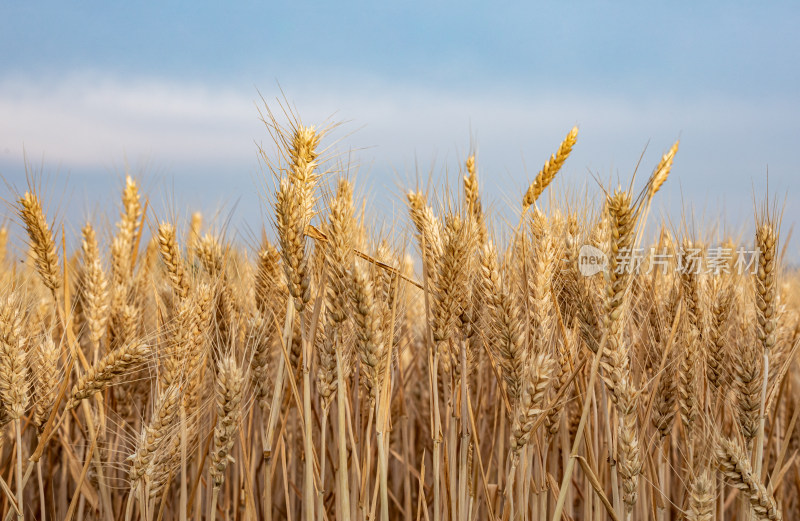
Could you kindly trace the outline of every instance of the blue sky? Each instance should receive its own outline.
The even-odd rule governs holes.
[[[753,186],[761,196],[768,168],[771,191],[786,199],[785,228],[799,220],[795,151],[800,149],[800,71],[795,58],[800,52],[800,9],[796,3],[710,2],[579,2],[527,3],[413,2],[239,3],[234,7],[217,2],[113,3],[99,2],[6,2],[0,20],[0,174],[14,186],[24,186],[23,152],[52,185],[58,206],[80,218],[107,210],[104,195],[119,188],[121,172],[127,168],[142,175],[161,214],[184,207],[235,209],[236,221],[258,230],[262,216],[256,143],[268,138],[258,119],[259,90],[270,101],[279,95],[278,82],[307,124],[331,118],[348,122],[334,134],[339,152],[352,149],[377,213],[392,222],[403,188],[415,182],[415,169],[453,183],[471,140],[477,143],[479,167],[487,197],[498,207],[518,201],[520,193],[572,124],[581,128],[578,146],[560,179],[563,186],[595,189],[595,178],[628,180],[645,145],[644,168],[647,173],[677,137],[682,147],[657,209],[673,217],[690,205],[700,222],[722,214],[736,229],[751,220]]]

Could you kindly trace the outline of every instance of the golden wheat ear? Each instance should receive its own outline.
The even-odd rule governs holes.
[[[306,250],[305,232],[307,221],[304,196],[301,191],[288,181],[283,179],[277,192],[275,208],[277,229],[280,240],[280,247],[286,281],[290,295],[295,299],[295,306],[298,311],[302,310],[311,297],[310,288],[311,279],[308,267],[308,258]]]
[[[53,234],[50,229],[40,202],[37,195],[31,192],[26,192],[18,201],[18,211],[27,231],[31,248],[35,255],[35,266],[44,284],[55,296],[57,291],[62,285],[62,278],[56,246]]]
[[[674,158],[677,153],[679,145],[679,141],[676,141],[672,146],[667,153],[663,155],[659,163],[653,173],[648,183],[647,194],[647,199],[650,201],[666,181],[670,172]]]
[[[364,373],[364,383],[370,402],[374,404],[385,366],[386,360],[385,356],[386,352],[383,335],[382,315],[379,311],[376,302],[374,282],[369,271],[362,261],[355,261],[352,270],[352,299],[354,311],[354,320],[356,327],[356,351],[359,357],[360,366]]]
[[[488,239],[488,231],[485,217],[480,197],[476,165],[476,160],[474,154],[467,157],[466,164],[467,175],[463,177],[466,203],[468,213],[470,216],[476,229],[478,236],[477,242],[479,247],[485,244]]]
[[[84,313],[88,327],[90,340],[94,346],[99,346],[100,340],[104,334],[109,314],[109,293],[108,282],[101,261],[94,229],[88,222],[82,230],[83,239],[82,243],[83,261],[82,292],[81,292],[84,309]]]
[[[432,207],[428,204],[426,196],[421,191],[409,191],[406,196],[410,216],[417,233],[417,242],[423,262],[423,267],[429,279],[429,284],[434,284],[437,273],[436,264],[440,259],[442,250],[441,223],[434,213]]]
[[[689,489],[689,509],[686,516],[687,521],[713,521],[714,515],[715,497],[716,493],[714,483],[711,472],[706,469],[692,480]]]
[[[219,360],[217,371],[215,399],[216,405],[217,421],[214,431],[213,449],[210,460],[210,470],[215,489],[220,489],[224,480],[224,473],[228,463],[241,417],[241,407],[243,383],[243,376],[241,368],[231,354]]]
[[[0,273],[4,272],[7,266],[6,265],[8,254],[8,229],[4,226],[0,226]]]
[[[728,484],[743,491],[758,519],[766,521],[780,521],[783,517],[772,494],[766,488],[759,477],[753,473],[749,459],[742,448],[735,441],[722,437],[717,443],[716,454],[716,460],[719,471],[727,480]]]
[[[28,367],[26,361],[25,345],[27,341],[23,329],[26,323],[17,295],[11,294],[5,296],[0,304],[0,400],[5,417],[9,420],[18,420],[24,415],[29,401],[28,388]]]
[[[349,318],[350,304],[349,299],[352,276],[351,269],[354,260],[355,232],[356,226],[352,187],[347,179],[339,179],[336,196],[329,203],[329,220],[325,227],[325,234],[328,240],[323,244],[323,252],[327,277],[327,286],[325,296],[325,318],[323,341],[319,342],[317,351],[319,360],[318,377],[318,389],[325,411],[329,408],[337,386],[337,351],[342,360],[349,360],[351,348],[343,340],[345,325]]]
[[[33,424],[42,432],[56,399],[59,386],[59,380],[58,361],[61,353],[59,348],[53,341],[52,336],[48,334],[43,334],[35,339],[35,345],[32,352],[31,371],[33,378]]]
[[[511,450],[516,455],[528,442],[533,434],[533,427],[538,416],[546,411],[542,410],[555,366],[555,362],[548,354],[540,353],[529,358],[525,374],[525,379],[520,397],[516,407],[511,428]]]
[[[176,240],[175,227],[168,223],[162,223],[158,225],[157,236],[162,259],[167,272],[168,278],[175,292],[181,299],[185,299],[188,295],[190,287],[190,282],[187,276],[182,256]]]
[[[560,145],[557,152],[548,159],[527,190],[523,198],[522,203],[523,211],[535,203],[562,167],[572,150],[577,140],[578,131],[578,127],[573,127],[569,132],[564,140]]]
[[[67,405],[67,410],[76,407],[81,401],[109,387],[116,376],[123,375],[137,365],[145,361],[150,350],[146,344],[134,343],[122,347],[111,352],[101,359],[82,376],[73,387],[71,395]]]
[[[756,230],[756,244],[759,252],[758,263],[755,280],[756,314],[758,323],[757,336],[764,350],[768,352],[774,347],[776,341],[777,319],[777,255],[778,233],[776,224],[770,219],[763,216]]]
[[[178,385],[172,385],[165,390],[158,399],[154,412],[149,424],[143,428],[135,451],[129,458],[130,462],[129,476],[134,487],[137,482],[147,475],[152,473],[151,465],[156,454],[164,445],[177,414],[180,401],[180,393]]]

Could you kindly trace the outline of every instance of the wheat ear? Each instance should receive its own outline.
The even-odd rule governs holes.
[[[746,340],[738,344],[732,355],[732,371],[733,383],[736,399],[735,410],[739,426],[748,446],[758,436],[761,389],[763,377],[762,354],[756,346]],[[739,327],[747,327],[744,323]]]
[[[315,202],[314,191],[316,184],[320,176],[317,170],[319,159],[317,150],[323,133],[318,131],[312,126],[306,126],[298,125],[294,130],[288,150],[289,161],[290,165],[288,179],[297,190],[299,194],[303,213],[303,219],[306,223],[311,219]]]
[[[492,323],[493,341],[491,345],[497,350],[497,360],[502,372],[502,376],[506,384],[506,392],[512,409],[518,401],[524,380],[524,371],[526,359],[525,344],[525,334],[522,313],[519,304],[501,278],[496,253],[491,242],[484,247],[482,256],[481,275],[485,294],[489,303]]]
[[[756,243],[759,251],[758,266],[755,279],[756,283],[756,311],[758,325],[757,336],[764,350],[769,352],[775,344],[777,323],[776,315],[777,297],[777,245],[778,235],[773,224],[767,220],[756,229]]]
[[[296,308],[299,312],[311,298],[310,285],[311,279],[307,264],[308,260],[306,252],[305,230],[308,222],[303,193],[287,180],[282,179],[276,197],[276,221],[280,242],[282,259],[289,293],[294,299]]]
[[[679,145],[679,141],[676,141],[672,146],[667,153],[663,155],[659,163],[651,176],[647,189],[647,196],[648,200],[651,200],[668,178],[674,158],[678,150]]]
[[[700,410],[697,378],[698,372],[697,364],[702,352],[702,328],[700,281],[699,268],[691,256],[702,250],[691,242],[685,239],[680,254],[681,262],[683,269],[680,275],[682,300],[685,313],[682,336],[683,342],[682,356],[680,364],[678,388],[679,394],[679,406],[681,419],[690,439],[691,439],[696,418]]]
[[[619,418],[617,447],[618,469],[619,474],[622,479],[623,501],[629,514],[633,511],[638,495],[638,477],[642,470],[642,464],[638,439],[637,412],[638,397],[628,377],[620,383],[618,390],[617,408]]]
[[[8,254],[8,229],[4,226],[0,226],[0,272],[4,271],[6,267],[6,263]]]
[[[218,420],[215,428],[214,441],[215,454],[212,454],[212,473],[215,485],[219,487],[224,479],[217,473],[224,471],[224,465],[234,441],[233,435],[238,425],[242,397],[243,381],[243,375],[241,369],[232,354],[221,358],[218,364],[215,397]],[[222,467],[217,466],[222,463]]]
[[[224,474],[228,463],[232,458],[231,453],[241,417],[241,408],[243,381],[242,371],[232,354],[220,359],[217,370],[216,389],[215,395],[217,422],[214,430],[213,449],[210,460],[210,471],[213,482],[214,492],[212,503],[212,517],[215,517],[215,505],[217,496],[224,481]]]
[[[122,347],[110,352],[81,376],[73,387],[66,409],[76,407],[82,400],[91,396],[95,393],[103,390],[109,386],[114,378],[123,374],[145,360],[150,349],[146,344],[134,343]]]
[[[0,401],[2,405],[0,415],[0,423],[13,419],[16,439],[16,501],[21,507],[23,500],[24,485],[22,481],[22,471],[23,443],[21,425],[21,419],[28,404],[27,381],[27,370],[24,347],[25,339],[22,335],[22,314],[14,294],[13,293],[6,296],[0,308]],[[18,520],[23,521],[25,516],[18,512]]]
[[[275,311],[281,306],[273,300],[278,295],[280,287],[284,285],[280,264],[281,260],[281,253],[265,238],[258,254],[258,265],[255,276],[255,296],[256,308],[263,314],[267,314]]]
[[[62,277],[54,238],[46,219],[40,201],[35,193],[27,192],[19,200],[19,212],[28,233],[31,247],[35,255],[35,266],[45,286],[55,295],[57,290],[62,284]]]
[[[539,353],[530,357],[525,372],[525,378],[520,396],[515,408],[511,430],[510,448],[515,456],[527,444],[531,436],[536,417],[544,412],[542,408],[550,383],[555,366],[553,359],[545,353]]]
[[[374,403],[385,367],[387,350],[384,345],[382,317],[377,305],[375,295],[374,283],[369,273],[361,262],[355,262],[352,269],[353,277],[353,288],[352,295],[357,336],[356,351],[359,357],[364,376],[364,382],[370,402]]]
[[[41,432],[49,416],[57,395],[59,386],[58,362],[60,351],[53,341],[51,335],[43,334],[37,341],[32,353],[31,370],[34,382],[33,423]]]
[[[141,433],[135,452],[129,458],[131,462],[129,476],[134,485],[143,477],[152,472],[151,465],[157,452],[161,450],[168,438],[170,428],[174,422],[180,402],[180,393],[178,385],[170,385],[160,396],[149,424],[145,426]]]
[[[714,507],[715,493],[714,482],[712,478],[711,473],[706,470],[694,478],[689,489],[689,508],[686,517],[687,521],[712,521],[714,518]]]
[[[522,202],[523,210],[528,208],[536,202],[545,189],[552,181],[565,162],[577,140],[578,131],[578,127],[573,127],[559,146],[558,151],[547,160],[526,192]]]
[[[164,222],[158,226],[157,236],[162,259],[166,268],[168,278],[174,291],[181,299],[185,299],[189,293],[190,285],[185,268],[181,253],[176,240],[175,228],[169,223]]]
[[[203,224],[203,216],[201,212],[193,212],[190,219],[189,228],[186,239],[186,246],[187,254],[191,262],[194,258],[196,253],[196,248],[201,236],[201,232]]]
[[[423,259],[424,267],[428,273],[429,283],[434,283],[436,275],[436,264],[441,255],[442,248],[441,225],[432,208],[427,203],[425,195],[419,191],[408,191],[407,196],[410,216],[417,232],[418,243]]]
[[[467,157],[466,164],[467,175],[463,177],[466,203],[468,212],[476,229],[477,237],[477,241],[480,246],[484,245],[488,239],[488,232],[480,197],[476,166],[476,160],[474,154]]]
[[[722,283],[719,279],[715,279],[715,288],[708,332],[709,341],[706,362],[706,370],[707,378],[714,391],[718,391],[723,385],[727,383],[728,377],[726,370],[728,359],[726,335],[727,322],[732,310],[734,299],[734,286],[729,283],[723,288],[719,287]]]
[[[635,214],[632,207],[632,198],[627,192],[617,190],[607,201],[610,234],[606,278],[604,308],[604,326],[608,337],[604,360],[602,361],[603,377],[611,392],[612,401],[618,399],[620,393],[617,389],[623,379],[629,378],[630,368],[627,349],[623,337],[624,316],[627,311],[628,291],[634,264],[624,264],[626,258],[632,262],[633,233],[635,225]]]
[[[83,251],[83,298],[84,312],[89,330],[89,338],[94,346],[98,346],[104,333],[108,317],[109,306],[108,301],[108,283],[100,260],[100,256],[94,231],[90,223],[86,223],[82,231],[83,237],[82,247]]]
[[[343,324],[348,318],[349,291],[348,286],[352,276],[350,272],[354,256],[353,251],[355,226],[352,187],[347,179],[339,179],[336,196],[330,203],[330,214],[326,229],[328,240],[324,248],[327,278],[325,301],[326,316],[324,340],[319,347],[318,390],[323,402],[323,407],[327,412],[337,387],[337,350],[344,361],[350,359],[350,353],[342,339],[343,331]]]
[[[778,508],[774,498],[761,481],[759,477],[753,473],[749,460],[742,449],[736,442],[726,438],[721,438],[718,443],[716,450],[716,459],[719,470],[727,479],[730,485],[743,491],[749,501],[753,511],[758,519],[766,521],[781,521],[782,513]]]
[[[15,296],[11,294],[5,297],[0,305],[0,400],[9,420],[17,420],[23,416],[29,401],[27,377],[28,372],[25,349],[25,338],[23,334],[23,316],[20,304]]]
[[[250,365],[250,375],[256,401],[263,412],[267,410],[267,395],[269,387],[269,361],[271,353],[272,338],[276,328],[270,321],[257,312],[249,321],[247,325],[247,345],[253,350]]]
[[[763,462],[763,454],[767,408],[767,396],[769,391],[770,361],[774,364],[777,352],[773,353],[776,349],[777,321],[776,311],[777,301],[777,255],[778,233],[777,228],[768,214],[760,218],[761,222],[756,231],[756,243],[759,251],[758,268],[756,275],[755,291],[757,326],[757,337],[761,344],[763,361],[762,376],[763,380],[759,410],[759,425],[755,455],[755,469],[756,475],[760,475]]]
[[[462,309],[466,306],[469,295],[467,291],[470,269],[470,256],[471,246],[469,221],[456,215],[449,215],[446,219],[441,255],[436,264],[436,276],[433,281],[432,318],[432,334],[439,350],[441,367],[445,372],[449,371],[451,363],[448,345],[455,332]]]

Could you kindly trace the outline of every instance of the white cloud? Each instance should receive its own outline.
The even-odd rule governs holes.
[[[4,114],[0,127],[0,140],[14,159],[20,159],[23,146],[35,155],[42,153],[51,160],[77,167],[104,165],[125,155],[129,157],[149,157],[155,160],[178,164],[188,161],[226,160],[252,151],[252,133],[258,129],[252,102],[238,93],[205,90],[201,87],[154,81],[124,81],[89,77],[72,77],[59,84],[46,86],[22,80],[0,82],[0,113]]]
[[[580,140],[561,182],[581,186],[594,183],[586,168],[606,178],[616,174],[627,181],[646,142],[652,140],[642,168],[646,174],[676,137],[683,139],[672,182],[663,195],[669,206],[679,205],[682,195],[702,207],[750,205],[753,180],[760,180],[769,164],[771,188],[789,189],[796,172],[793,154],[800,118],[798,102],[719,99],[623,99],[592,97],[589,85],[584,94],[532,89],[531,93],[504,91],[458,94],[371,83],[332,86],[321,83],[286,92],[307,123],[318,122],[333,114],[333,119],[351,121],[338,131],[339,149],[362,148],[356,156],[374,172],[373,185],[382,190],[413,178],[415,156],[425,176],[433,158],[454,168],[468,148],[471,128],[479,145],[479,165],[488,194],[515,198],[573,123],[581,126]],[[0,159],[4,165],[21,165],[24,146],[30,158],[44,156],[46,166],[54,164],[71,171],[107,168],[124,160],[145,160],[181,178],[197,171],[251,174],[257,167],[255,141],[268,141],[255,106],[261,103],[254,87],[214,86],[156,79],[112,78],[86,73],[51,82],[8,78],[0,81]],[[273,101],[280,91],[270,83],[263,95]],[[522,154],[529,174],[522,172]],[[800,217],[788,211],[789,221]],[[396,170],[402,173],[399,181],[393,177]],[[790,191],[789,202],[797,199]]]
[[[700,132],[703,140],[718,132],[717,141],[735,136],[734,129],[759,128],[785,120],[786,110],[797,111],[778,102],[757,105],[733,100],[624,100],[553,92],[510,94],[506,92],[452,95],[448,93],[375,85],[330,91],[322,84],[288,93],[307,122],[318,121],[336,112],[333,118],[351,121],[339,135],[365,126],[344,143],[355,146],[377,146],[386,158],[401,160],[415,150],[422,154],[446,152],[468,143],[470,125],[478,137],[481,149],[504,145],[509,158],[506,167],[516,166],[520,151],[549,150],[573,123],[581,125],[583,146],[595,148],[592,142],[616,146],[596,159],[602,160],[620,153],[637,153],[651,136],[659,140],[652,145],[660,151],[681,132]],[[15,159],[21,157],[22,146],[69,165],[102,165],[119,158],[123,152],[130,157],[143,155],[176,164],[208,160],[241,162],[253,159],[253,140],[266,137],[254,104],[261,104],[255,88],[218,87],[153,79],[110,78],[89,74],[71,76],[53,84],[20,79],[0,80],[0,140]],[[264,93],[268,101],[276,98],[277,88]],[[536,164],[540,158],[528,158]]]

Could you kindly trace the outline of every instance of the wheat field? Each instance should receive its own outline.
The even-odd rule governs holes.
[[[480,194],[479,164],[469,155],[450,189],[406,191],[407,220],[388,229],[371,226],[353,179],[329,147],[329,128],[306,126],[289,111],[284,122],[267,109],[262,116],[278,152],[263,151],[266,221],[251,224],[263,232],[258,245],[237,242],[198,212],[184,222],[155,215],[136,178],[125,178],[116,224],[80,223],[82,241],[77,251],[66,251],[63,224],[51,221],[36,182],[8,198],[15,217],[0,232],[0,486],[0,510],[5,520],[341,520],[348,521],[595,520],[780,520],[800,517],[799,371],[795,364],[800,327],[796,274],[781,266],[780,208],[766,195],[754,211],[754,237],[723,237],[711,230],[654,221],[650,205],[669,176],[679,143],[669,147],[649,177],[639,176],[582,197],[550,185],[578,142],[578,128],[570,131],[521,196],[513,222],[492,215]],[[22,249],[8,241],[15,225],[27,239]]]

